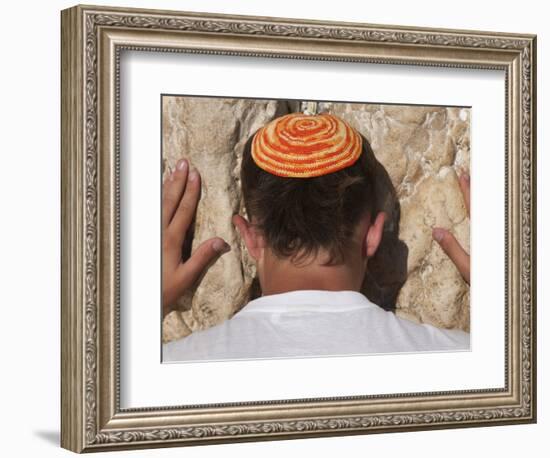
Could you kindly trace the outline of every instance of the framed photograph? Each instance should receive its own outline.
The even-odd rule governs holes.
[[[79,452],[526,423],[536,422],[536,39],[535,35],[86,6],[62,10],[62,161],[61,446]]]

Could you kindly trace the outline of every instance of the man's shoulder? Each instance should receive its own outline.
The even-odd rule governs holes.
[[[406,335],[410,334],[411,340],[415,340],[423,344],[425,343],[430,345],[435,349],[468,349],[470,345],[470,334],[460,329],[446,329],[427,323],[421,323],[399,316],[395,313],[385,312],[386,314],[391,313],[393,321],[397,324],[396,328],[399,329],[402,334]]]
[[[469,348],[470,341],[468,333],[457,330],[441,329],[431,325],[414,322],[398,316],[373,304],[365,307],[349,307],[344,311],[326,309],[322,312],[303,310],[295,312],[291,311],[257,310],[245,307],[231,318],[222,323],[204,330],[197,331],[187,337],[163,346],[163,360],[196,360],[259,357],[276,357],[330,354],[334,355],[403,352],[465,350]]]
[[[163,361],[225,359],[253,350],[255,341],[261,333],[262,321],[253,315],[237,315],[209,328],[196,330],[187,336],[180,339],[163,344]]]

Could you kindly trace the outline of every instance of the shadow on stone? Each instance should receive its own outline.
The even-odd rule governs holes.
[[[369,260],[368,271],[362,286],[362,292],[370,300],[386,310],[395,311],[397,297],[401,288],[407,279],[407,269],[408,247],[399,237],[400,206],[396,191],[390,178],[385,168],[376,158],[371,148],[367,147],[366,151],[368,155],[368,165],[371,169],[373,178],[376,184],[375,190],[377,211],[385,211],[387,216],[382,241],[375,255]],[[367,141],[364,137],[363,141]]]

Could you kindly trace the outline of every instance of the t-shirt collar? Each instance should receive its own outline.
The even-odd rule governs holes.
[[[370,301],[360,292],[348,290],[340,291],[314,290],[298,290],[284,293],[262,296],[249,302],[239,313],[272,312],[290,312],[294,311],[329,312],[340,312],[353,310],[363,308],[376,307],[376,305]]]

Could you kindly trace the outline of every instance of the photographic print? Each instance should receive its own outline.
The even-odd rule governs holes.
[[[203,97],[165,94],[161,98],[162,113],[163,231],[163,362],[174,362],[266,358],[332,356],[377,353],[468,350],[470,345],[469,247],[470,157],[470,107],[404,105],[372,103]]]

